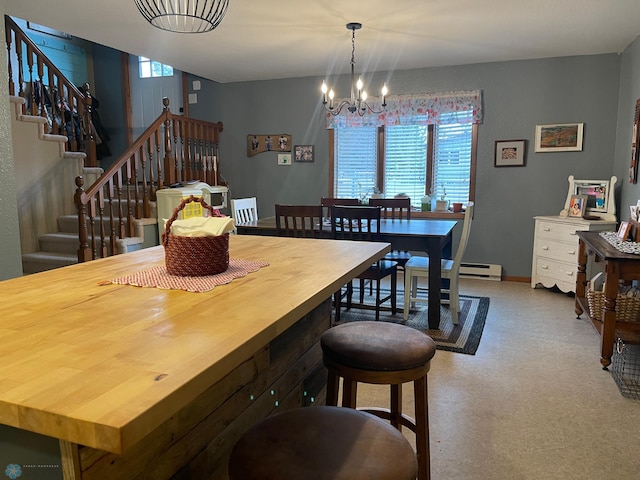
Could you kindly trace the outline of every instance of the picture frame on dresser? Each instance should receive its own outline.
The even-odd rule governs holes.
[[[583,217],[585,212],[588,198],[587,195],[572,195],[570,201],[568,215],[570,217]]]
[[[598,220],[617,221],[616,212],[615,195],[615,186],[617,181],[617,177],[613,175],[610,179],[596,180],[584,180],[576,179],[572,174],[568,178],[569,185],[564,207],[560,212],[560,217],[568,217],[571,204],[572,197],[576,195],[585,195],[587,199],[583,217],[592,220]]]

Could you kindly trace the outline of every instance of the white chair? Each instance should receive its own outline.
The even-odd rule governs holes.
[[[231,210],[232,216],[236,224],[249,223],[254,222],[258,220],[256,197],[248,197],[250,198],[231,199]]]
[[[451,280],[449,290],[443,289],[442,293],[449,293],[449,300],[443,299],[442,303],[449,304],[452,317],[453,324],[457,324],[460,310],[459,293],[459,269],[468,241],[474,209],[474,202],[468,202],[466,209],[462,233],[458,247],[454,259],[441,259],[441,277]],[[404,302],[404,320],[407,321],[408,317],[410,302],[412,306],[418,301],[426,302],[427,298],[418,298],[417,293],[417,288],[418,278],[423,277],[429,278],[429,257],[413,256],[405,265]]]

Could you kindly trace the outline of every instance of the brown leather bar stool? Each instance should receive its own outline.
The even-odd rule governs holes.
[[[229,462],[229,480],[300,480],[304,479],[325,480],[415,480],[417,473],[417,464],[412,447],[399,431],[372,415],[354,410],[337,407],[313,406],[285,411],[271,416],[251,427],[238,441],[232,451]]]
[[[327,405],[337,405],[340,377],[343,377],[343,390],[342,407],[356,408],[357,383],[382,384],[390,384],[390,408],[364,407],[360,409],[387,420],[399,430],[404,426],[413,431],[416,436],[417,459],[419,468],[418,480],[426,480],[430,479],[430,463],[427,386],[427,375],[436,347],[432,339],[424,333],[407,326],[385,322],[362,321],[343,324],[329,329],[321,336],[321,346],[323,350],[323,361],[329,372],[327,388]],[[402,413],[402,383],[414,381],[415,420]]]

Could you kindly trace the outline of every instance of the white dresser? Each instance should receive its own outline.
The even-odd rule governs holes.
[[[575,292],[578,258],[578,239],[574,232],[579,231],[615,231],[616,222],[607,220],[586,220],[582,218],[576,218],[557,216],[535,216],[535,225],[531,283],[533,289],[539,284],[549,288],[556,286],[564,292]]]

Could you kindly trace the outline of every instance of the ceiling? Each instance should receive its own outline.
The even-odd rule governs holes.
[[[221,24],[212,32],[201,34],[176,34],[163,31],[149,25],[137,10],[133,0],[4,0],[6,14],[44,25],[122,51],[151,58],[179,69],[220,83],[311,76],[325,77],[348,72],[351,52],[351,32],[344,26],[349,22],[360,22],[364,27],[356,33],[356,72],[386,71],[526,59],[622,52],[640,33],[640,0],[634,0],[332,0],[230,0],[228,11]]]

